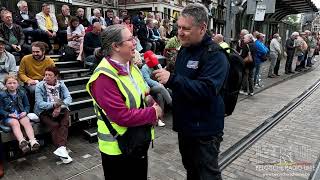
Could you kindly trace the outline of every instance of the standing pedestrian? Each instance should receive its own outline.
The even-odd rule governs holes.
[[[305,66],[310,67],[312,67],[312,60],[317,44],[316,37],[315,39],[315,34],[310,32],[311,31],[306,31],[307,33],[307,43],[309,48],[307,56],[307,65]]]
[[[295,73],[294,72],[292,69],[292,65],[295,52],[295,48],[294,43],[295,39],[299,36],[299,33],[297,32],[293,32],[289,39],[288,38],[286,42],[286,46],[287,58],[285,68],[285,74]]]
[[[148,162],[148,151],[149,145],[154,136],[152,125],[155,125],[162,114],[160,106],[155,103],[146,103],[149,96],[144,96],[149,92],[149,88],[145,82],[139,69],[134,65],[131,62],[135,54],[135,41],[129,29],[122,24],[108,26],[102,34],[102,49],[106,57],[102,59],[100,63],[95,70],[87,85],[87,90],[93,99],[94,105],[98,120],[98,139],[99,149],[101,153],[104,175],[106,180],[126,180],[130,179],[139,180],[147,180]]]
[[[218,180],[222,179],[218,164],[218,157],[220,145],[222,139],[224,123],[224,102],[220,92],[222,88],[228,72],[229,67],[227,58],[222,51],[212,51],[208,48],[220,48],[218,44],[214,43],[209,35],[207,35],[208,11],[204,5],[197,3],[189,4],[182,10],[181,15],[178,20],[178,34],[182,47],[177,57],[174,73],[171,73],[164,69],[154,71],[155,77],[158,81],[172,90],[173,108],[173,130],[178,133],[179,148],[183,164],[187,172],[187,180]]]
[[[256,49],[255,64],[254,81],[255,86],[257,87],[261,87],[262,85],[259,79],[260,75],[260,72],[261,64],[267,60],[267,55],[269,51],[269,50],[265,45],[264,43],[265,35],[261,33],[260,33],[256,35],[257,39],[255,42]]]
[[[268,76],[269,78],[273,78],[277,76],[279,76],[278,73],[279,72],[275,73],[274,72],[276,69],[276,63],[278,62],[278,58],[281,58],[281,46],[279,40],[280,37],[278,33],[276,33],[273,35],[273,39],[271,40],[270,47],[270,58],[271,62],[269,68]],[[278,67],[279,69],[279,66]]]
[[[248,95],[252,96],[254,92],[253,76],[253,72],[255,65],[255,61],[256,47],[254,43],[254,38],[252,34],[245,34],[243,40],[244,46],[241,50],[241,52],[240,56],[244,59],[245,63],[245,71],[242,83],[242,89],[240,92],[240,94]],[[251,58],[251,62],[250,60]]]

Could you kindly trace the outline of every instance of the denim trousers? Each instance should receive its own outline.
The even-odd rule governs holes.
[[[258,84],[259,82],[258,81],[260,80],[258,79],[260,74],[260,69],[261,65],[262,64],[258,63],[255,65],[254,80],[254,85]]]

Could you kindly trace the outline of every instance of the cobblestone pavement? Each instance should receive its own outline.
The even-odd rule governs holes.
[[[311,171],[316,167],[315,163],[319,155],[320,141],[319,137],[320,131],[319,117],[320,105],[320,89],[317,90],[270,131],[258,141],[248,150],[223,171],[224,179],[227,180],[231,180],[235,179],[240,180],[297,180],[307,179]]]
[[[40,153],[33,154],[6,164],[6,176],[3,178],[12,180],[19,179],[79,179],[83,180],[96,179],[103,179],[103,174],[100,160],[100,156],[96,143],[89,143],[77,134],[73,134],[69,139],[69,146],[74,162],[68,165],[61,164],[52,154],[54,147],[50,145],[42,149]],[[320,74],[319,68],[314,68],[314,70],[265,90],[251,97],[240,96],[240,100],[233,115],[227,118],[225,122],[225,131],[224,140],[220,149],[223,151],[239,140],[256,127],[264,120],[280,109],[310,86],[316,81]],[[177,135],[171,129],[171,116],[169,113],[165,118],[167,126],[163,128],[156,128],[156,139],[154,144],[154,148],[149,150],[149,175],[151,180],[167,180],[174,179],[179,180],[185,179],[185,171],[181,163],[181,159],[178,148]],[[265,87],[268,87],[274,84],[290,77],[287,75],[283,75],[283,64],[280,73],[282,76],[278,78],[266,79],[262,76]],[[264,64],[261,72],[264,74],[268,71],[268,63]]]

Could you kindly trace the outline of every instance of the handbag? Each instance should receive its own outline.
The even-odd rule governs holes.
[[[320,45],[317,47],[316,48],[314,52],[314,55],[319,55],[319,53]]]
[[[253,60],[249,45],[247,43],[248,53],[247,57],[244,58],[244,60],[245,64],[249,64],[253,63]]]
[[[99,109],[100,114],[108,129],[111,134],[118,142],[119,149],[120,149],[123,155],[127,156],[131,156],[138,157],[145,154],[147,151],[152,140],[151,135],[151,125],[145,125],[133,127],[128,127],[126,132],[122,135],[118,134],[118,133],[112,126],[110,122],[99,106],[96,107]]]

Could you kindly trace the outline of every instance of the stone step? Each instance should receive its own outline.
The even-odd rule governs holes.
[[[57,61],[59,62],[55,62],[55,65],[59,68],[65,68],[76,67],[80,67],[83,65],[77,61]]]
[[[67,85],[65,86],[69,87],[79,85],[85,85],[88,81],[90,78],[89,76],[86,76],[84,77],[73,78],[61,80]]]
[[[75,78],[87,76],[90,74],[90,69],[80,68],[65,68],[60,71],[60,75],[62,79]]]
[[[92,101],[91,97],[84,97],[86,98],[82,98],[74,99],[74,100],[69,107],[71,111],[79,111],[84,108],[93,107]]]

